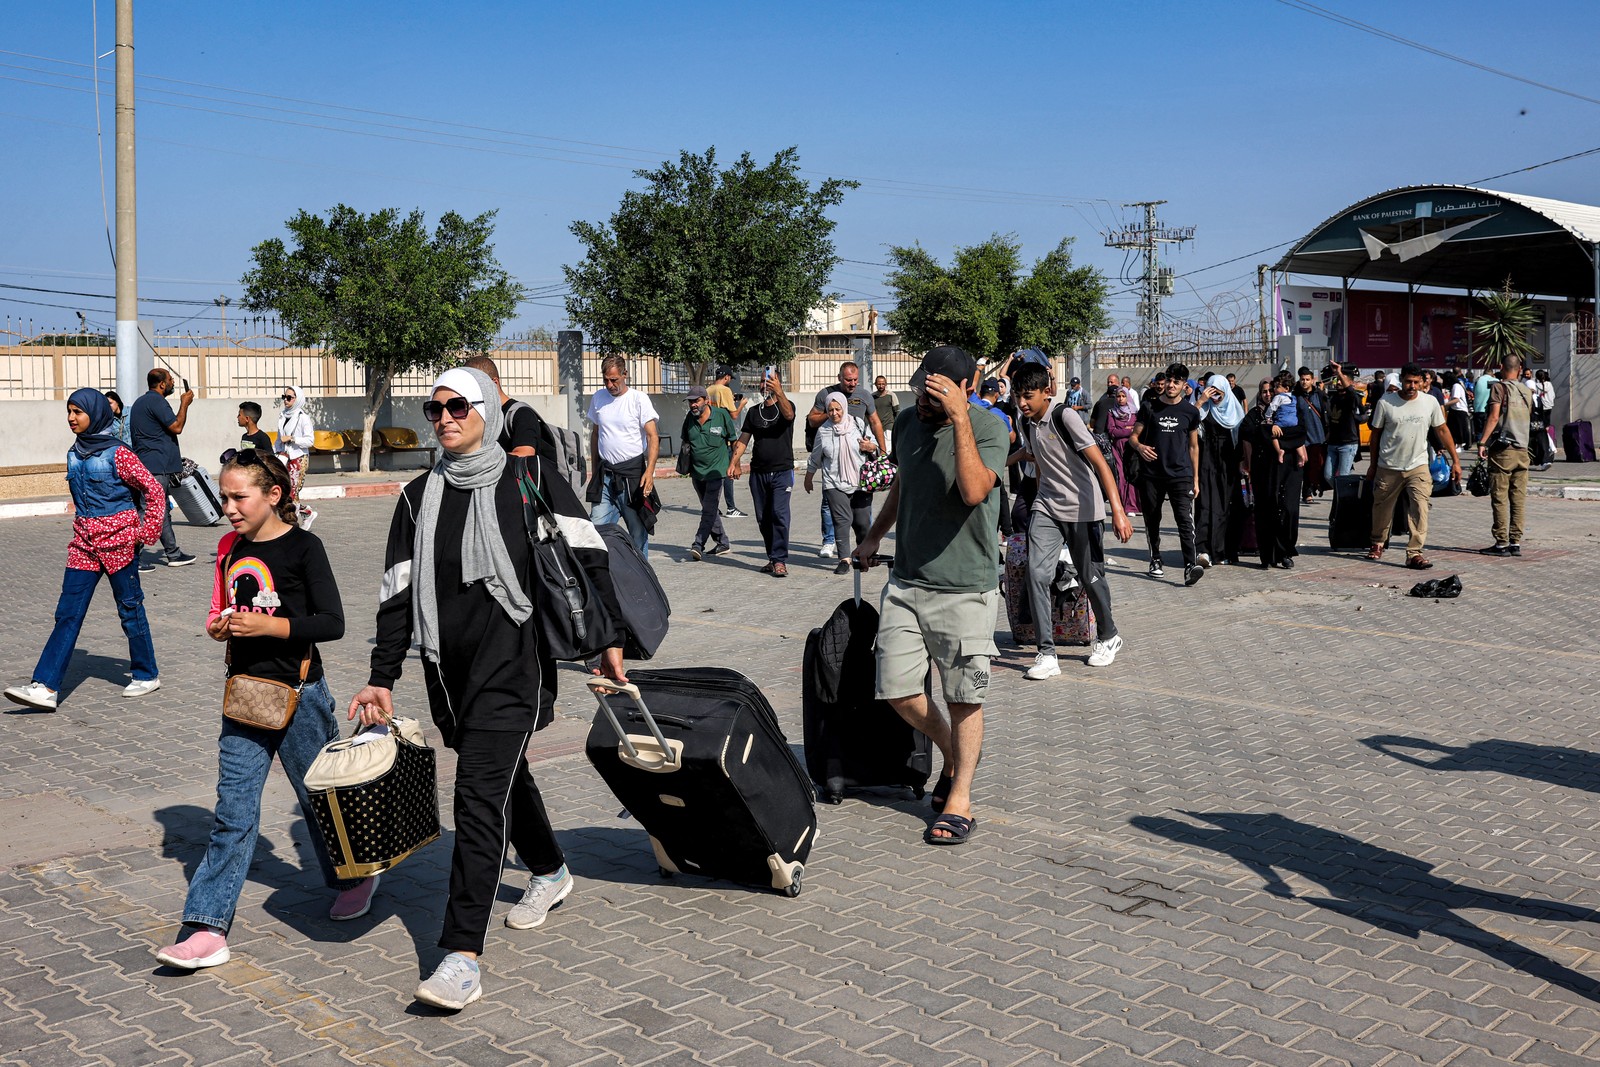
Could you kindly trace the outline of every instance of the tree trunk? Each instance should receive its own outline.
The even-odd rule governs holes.
[[[370,473],[375,421],[377,412],[386,397],[390,382],[390,376],[387,371],[369,368],[367,388],[363,416],[363,437],[358,469],[361,474]]]

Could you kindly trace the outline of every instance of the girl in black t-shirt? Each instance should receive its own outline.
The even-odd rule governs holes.
[[[339,735],[333,704],[315,646],[343,637],[344,621],[339,592],[321,540],[298,527],[286,468],[271,452],[246,448],[223,467],[220,481],[223,510],[234,529],[220,541],[207,631],[213,639],[229,644],[228,674],[247,674],[299,687],[299,700],[293,716],[283,731],[264,730],[223,718],[219,743],[219,774],[215,820],[207,850],[190,883],[183,915],[189,936],[157,952],[160,962],[183,971],[218,965],[231,958],[226,938],[259,833],[261,795],[275,755],[306,810],[305,773],[323,746]],[[367,913],[378,878],[342,882],[336,877],[318,831],[311,831],[324,881],[339,892],[329,916],[338,921]]]

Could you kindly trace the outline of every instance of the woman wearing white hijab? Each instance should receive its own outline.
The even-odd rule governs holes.
[[[317,516],[314,510],[299,502],[298,496],[304,479],[307,458],[315,440],[315,427],[304,405],[302,391],[297,384],[292,383],[284,387],[281,397],[283,409],[280,415],[277,439],[273,449],[283,461],[290,477],[290,499],[295,502],[302,529],[309,529]]]
[[[825,405],[826,418],[819,428],[807,466],[804,485],[807,494],[813,491],[815,473],[819,470],[823,473],[823,492],[842,545],[845,528],[852,529],[858,547],[871,525],[871,491],[860,488],[860,473],[864,452],[876,452],[876,442],[864,437],[856,418],[850,415],[847,398],[841,392],[829,392]],[[843,574],[849,571],[848,553],[842,550],[834,573]]]
[[[1243,407],[1222,375],[1211,374],[1196,397],[1201,415],[1200,438],[1199,494],[1195,508],[1197,562],[1204,568],[1214,563],[1229,564],[1237,562],[1239,527],[1230,520],[1239,484],[1239,427],[1244,415]]]
[[[458,755],[454,797],[455,839],[445,919],[439,945],[449,953],[414,994],[419,1001],[456,1010],[480,998],[479,964],[509,841],[531,873],[528,890],[504,919],[513,930],[535,927],[574,887],[526,761],[525,750],[532,732],[541,726],[541,660],[535,604],[529,594],[532,563],[516,467],[497,443],[503,419],[494,382],[480,371],[458,367],[441,374],[424,409],[444,451],[437,467],[407,485],[395,510],[388,542],[369,683],[352,699],[349,714],[366,724],[383,723],[393,714],[392,691],[413,640],[419,645],[430,712],[445,742]],[[621,678],[620,651],[607,659],[607,674]]]

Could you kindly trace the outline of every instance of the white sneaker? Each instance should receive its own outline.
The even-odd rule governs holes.
[[[1024,677],[1029,680],[1044,680],[1057,676],[1061,673],[1058,662],[1058,657],[1054,654],[1041,652],[1036,655],[1034,665],[1024,672]]]
[[[1201,568],[1206,569],[1210,568],[1213,564],[1210,556],[1206,553],[1199,553],[1196,558],[1196,562]]]
[[[819,556],[826,558],[839,558],[835,543],[825,543],[819,551]]]
[[[300,520],[300,527],[304,530],[309,530],[318,516],[318,511],[309,508],[301,513]]]
[[[429,1005],[449,1010],[459,1010],[482,997],[480,970],[476,962],[458,953],[452,952],[445,956],[431,976],[417,987],[413,998]]]
[[[724,513],[724,517],[729,518],[744,518],[748,516],[744,513],[737,508],[733,508]]]
[[[536,876],[530,877],[529,886],[519,902],[511,908],[503,921],[508,928],[519,930],[535,928],[544,922],[549,912],[570,894],[575,884],[564,864],[555,878]]]
[[[1087,660],[1087,665],[1095,667],[1101,667],[1111,665],[1122,645],[1121,635],[1114,635],[1105,641],[1096,640],[1093,644]]]
[[[122,692],[123,697],[136,697],[146,695],[157,690],[162,686],[159,678],[152,679],[142,680],[134,679]]]
[[[5,698],[17,704],[42,710],[55,711],[58,703],[58,693],[33,680],[27,685],[10,687],[4,690]]]

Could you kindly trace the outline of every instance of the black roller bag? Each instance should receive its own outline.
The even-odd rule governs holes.
[[[854,597],[841,603],[822,626],[811,630],[805,646],[803,673],[803,733],[806,767],[822,798],[837,805],[850,788],[883,787],[909,787],[920,800],[932,771],[932,747],[928,737],[905,722],[886,701],[875,699],[875,645],[879,624],[878,610],[861,600],[858,569]],[[931,695],[931,674],[926,683]]]
[[[723,667],[632,671],[626,686],[596,677],[588,682],[601,704],[585,745],[588,757],[617,798],[647,831],[662,874],[697,873],[799,895],[804,867],[817,833],[813,791],[779,726],[774,711],[758,687],[740,673]]]
[[[1330,547],[1335,550],[1370,549],[1373,502],[1373,483],[1361,475],[1335,476],[1333,480],[1333,503],[1329,519],[1329,535]],[[1392,530],[1394,534],[1406,534],[1409,530],[1405,498],[1403,494],[1396,502]]]

